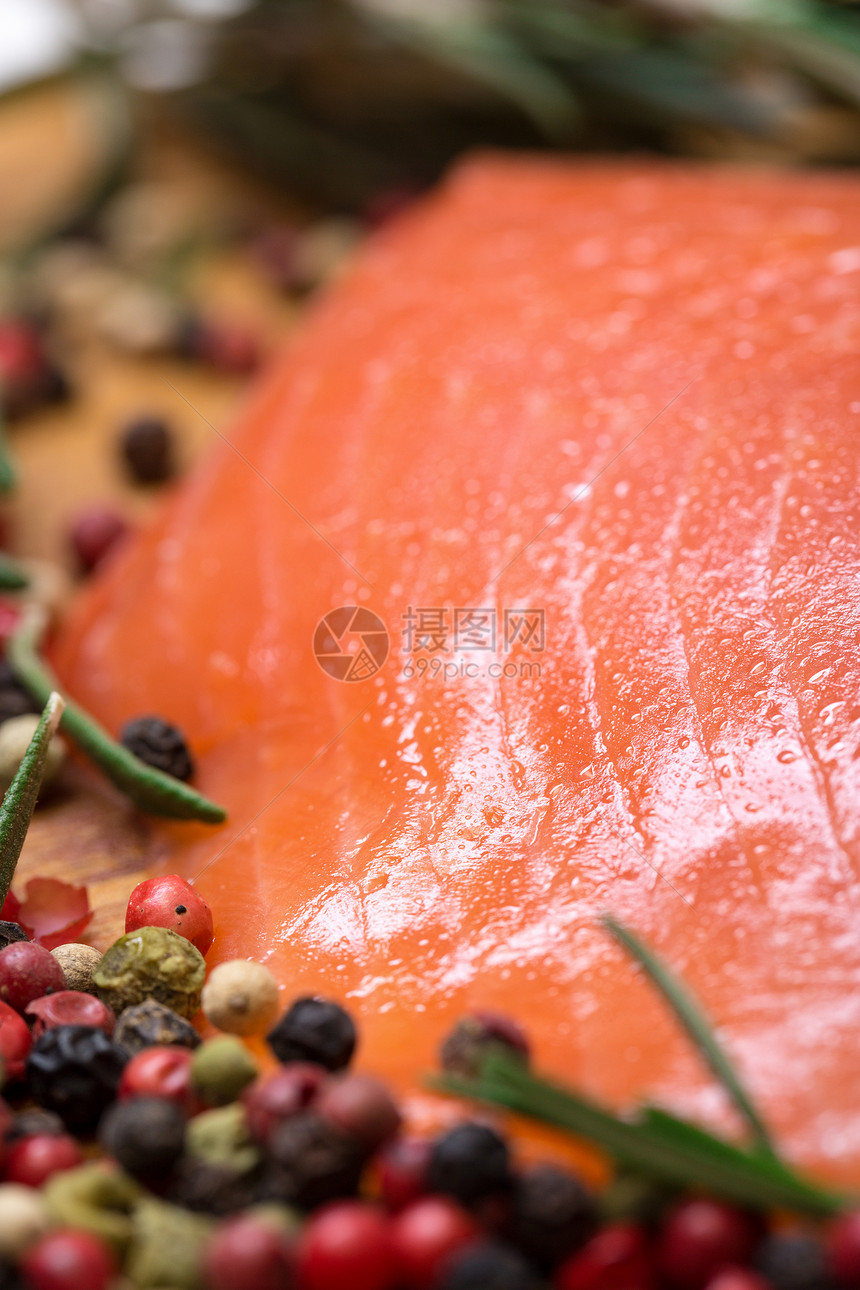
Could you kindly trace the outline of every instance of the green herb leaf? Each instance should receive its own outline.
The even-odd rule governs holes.
[[[49,696],[40,720],[17,772],[0,805],[0,906],[4,903],[11,886],[43,778],[50,741],[58,727],[65,705],[60,693],[52,692]]]
[[[82,751],[94,761],[114,784],[118,787],[143,811],[166,818],[191,819],[216,824],[227,818],[225,810],[180,780],[147,765],[111,737],[95,720],[73,701],[67,700],[62,719],[62,729]],[[7,642],[7,657],[17,677],[40,703],[56,688],[55,679],[36,651],[40,625],[30,616]]]
[[[6,495],[14,491],[17,484],[17,473],[9,452],[5,426],[0,418],[0,495]],[[0,398],[2,398],[2,389],[0,389]]]
[[[739,1112],[753,1131],[760,1148],[772,1155],[776,1154],[770,1134],[725,1051],[717,1039],[712,1025],[696,999],[636,935],[609,915],[605,915],[602,921],[607,930],[641,967],[660,993],[716,1078],[720,1081]]]
[[[597,1103],[528,1073],[519,1062],[494,1054],[487,1058],[480,1075],[475,1081],[446,1076],[431,1083],[439,1090],[505,1107],[596,1143],[619,1163],[644,1175],[677,1185],[703,1189],[733,1202],[760,1208],[781,1208],[823,1216],[839,1212],[849,1203],[848,1199],[815,1186],[770,1157],[742,1150],[674,1117],[650,1109],[635,1123],[621,1118]]]

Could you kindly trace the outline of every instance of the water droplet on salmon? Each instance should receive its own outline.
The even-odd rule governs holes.
[[[777,761],[783,764],[789,764],[797,760],[797,754],[790,750],[781,750],[777,756]]]
[[[689,737],[684,736],[679,739],[678,744],[679,748],[684,749],[688,747],[691,741]]]
[[[807,684],[818,684],[825,679],[831,669],[829,666],[814,673],[807,678]]]

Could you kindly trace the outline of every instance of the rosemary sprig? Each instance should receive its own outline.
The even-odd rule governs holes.
[[[713,1074],[727,1092],[741,1116],[751,1128],[760,1150],[775,1156],[775,1148],[770,1133],[723,1047],[719,1043],[712,1025],[698,1002],[690,992],[634,933],[609,915],[602,917],[602,923],[614,938],[640,966],[656,987]]]
[[[53,691],[49,696],[40,720],[17,772],[0,805],[0,907],[4,903],[10,889],[44,774],[49,744],[60,722],[66,704],[59,693]]]
[[[62,718],[62,729],[83,752],[101,768],[108,778],[144,812],[167,818],[195,820],[215,824],[227,819],[225,810],[183,782],[147,765],[118,743],[80,706],[67,699]],[[55,679],[37,652],[41,625],[33,614],[25,615],[21,625],[7,643],[7,657],[18,679],[39,702],[44,702],[49,694],[57,688]]]
[[[759,1208],[780,1208],[821,1216],[839,1213],[848,1203],[848,1199],[806,1181],[772,1156],[739,1148],[666,1113],[649,1107],[636,1121],[625,1120],[595,1102],[531,1074],[520,1063],[495,1053],[488,1056],[478,1077],[474,1080],[444,1075],[432,1085],[443,1091],[502,1106],[594,1142],[621,1164],[646,1175],[676,1185],[704,1189],[730,1201]]]
[[[17,472],[10,454],[5,427],[2,420],[2,415],[0,411],[0,495],[6,495],[14,491],[17,484]],[[2,389],[0,389],[0,399],[2,399]]]

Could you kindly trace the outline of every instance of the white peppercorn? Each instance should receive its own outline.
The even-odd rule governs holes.
[[[67,989],[95,994],[95,987],[93,981],[93,973],[102,956],[99,951],[88,945],[77,943],[69,943],[54,948],[51,952],[65,974]]]
[[[260,963],[237,959],[220,964],[211,971],[202,990],[202,1008],[208,1020],[222,1031],[244,1036],[264,1032],[278,1011],[278,984],[272,973]]]
[[[8,1183],[0,1185],[0,1255],[14,1260],[48,1231],[51,1225],[51,1219],[47,1205],[41,1192],[23,1185]]]
[[[0,787],[6,788],[13,780],[41,718],[35,714],[24,714],[20,716],[10,718],[0,724]],[[65,752],[62,741],[53,738],[48,746],[43,782],[46,786],[57,774],[64,760]]]

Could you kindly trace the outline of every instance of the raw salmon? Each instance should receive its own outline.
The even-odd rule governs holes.
[[[134,713],[161,711],[187,730],[199,759],[199,786],[231,810],[225,827],[165,829],[166,862],[193,876],[217,915],[216,956],[260,956],[295,994],[316,990],[344,999],[361,1015],[365,1063],[414,1088],[450,1023],[470,1004],[501,1008],[527,1024],[540,1066],[622,1105],[644,1092],[719,1122],[725,1107],[653,995],[598,928],[595,916],[608,908],[641,932],[704,998],[783,1143],[796,1160],[860,1182],[860,647],[860,380],[860,182],[849,176],[485,158],[464,164],[438,193],[374,239],[306,327],[162,516],[84,596],[55,656],[68,688],[114,729]]]

